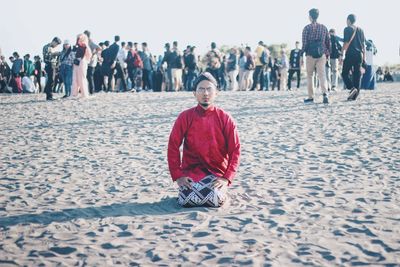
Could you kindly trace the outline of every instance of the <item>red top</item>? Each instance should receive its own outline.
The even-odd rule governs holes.
[[[199,181],[209,174],[213,174],[218,177],[226,178],[230,185],[236,173],[239,164],[240,150],[240,143],[236,125],[231,116],[221,109],[213,106],[205,110],[199,105],[181,113],[178,117],[171,132],[168,145],[168,163],[171,176],[174,181],[185,176],[189,177],[195,182]],[[181,162],[180,147],[183,141],[183,157]]]

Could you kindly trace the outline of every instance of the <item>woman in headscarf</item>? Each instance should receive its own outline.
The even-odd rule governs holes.
[[[72,94],[73,97],[77,97],[80,92],[82,97],[86,97],[89,95],[88,84],[86,76],[87,72],[88,64],[92,54],[89,46],[89,42],[88,37],[84,34],[78,34],[76,45],[74,47],[75,56],[73,70]]]

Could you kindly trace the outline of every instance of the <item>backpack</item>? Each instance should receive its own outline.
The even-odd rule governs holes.
[[[314,40],[310,42],[308,48],[308,53],[306,53],[314,58],[319,58],[323,56],[324,55],[324,51],[323,42],[320,40]]]
[[[143,68],[143,62],[142,60],[136,51],[129,51],[127,57],[127,66],[137,68]]]

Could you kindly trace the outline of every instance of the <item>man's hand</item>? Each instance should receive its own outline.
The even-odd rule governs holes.
[[[213,186],[213,188],[216,189],[221,189],[223,187],[228,185],[228,180],[224,178],[218,178],[214,181]]]
[[[187,177],[182,177],[176,180],[176,181],[180,189],[190,189],[192,188],[192,184],[191,183],[193,182],[191,178]]]

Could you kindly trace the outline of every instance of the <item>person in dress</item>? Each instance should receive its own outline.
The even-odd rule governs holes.
[[[75,56],[73,70],[72,94],[73,97],[77,97],[79,92],[83,98],[89,96],[88,84],[87,77],[86,78],[87,73],[88,63],[90,59],[92,54],[89,45],[88,37],[84,34],[79,34],[77,40],[76,44],[74,47]]]
[[[193,92],[198,104],[197,106],[184,111],[179,115],[174,125],[169,138],[168,149],[168,160],[169,170],[173,181],[175,181],[179,187],[178,203],[183,207],[200,206],[219,207],[223,205],[226,200],[226,195],[227,187],[232,183],[238,168],[240,155],[240,142],[236,124],[231,116],[223,110],[215,106],[214,102],[218,94],[218,83],[214,77],[208,72],[203,72],[194,83]],[[183,155],[181,159],[180,148],[183,142]]]

